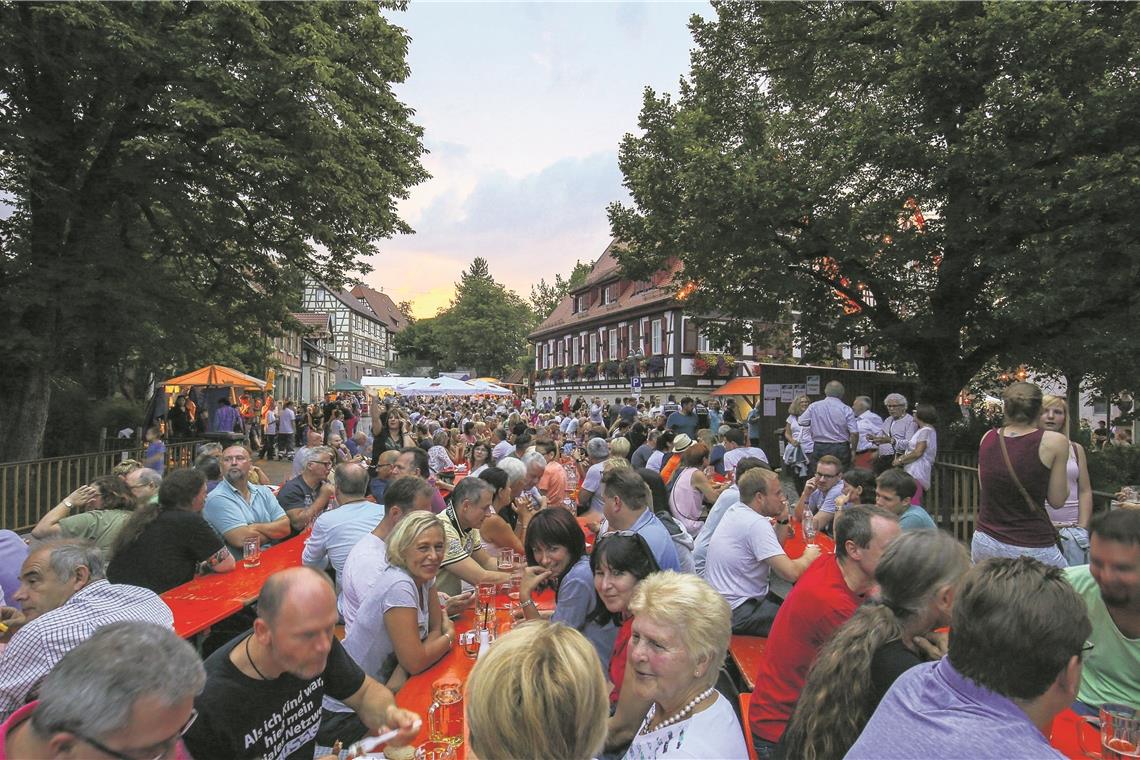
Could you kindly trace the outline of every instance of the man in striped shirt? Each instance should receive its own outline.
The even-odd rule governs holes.
[[[0,617],[9,627],[10,642],[0,656],[0,722],[34,696],[41,682],[64,655],[104,625],[120,621],[142,621],[173,628],[173,615],[161,598],[150,590],[123,584],[111,584],[105,578],[102,552],[90,542],[74,540],[57,540],[42,543],[28,555],[21,569],[20,586],[13,598],[22,604],[22,612],[6,607],[0,609]]]

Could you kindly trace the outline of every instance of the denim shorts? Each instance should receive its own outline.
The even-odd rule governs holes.
[[[1047,547],[1024,547],[1008,544],[997,540],[981,531],[975,530],[971,543],[971,560],[976,563],[991,558],[1015,558],[1021,556],[1030,556],[1046,564],[1061,568],[1069,567],[1066,559],[1055,545]]]

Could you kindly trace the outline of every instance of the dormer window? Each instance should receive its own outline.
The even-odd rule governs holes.
[[[582,295],[574,296],[574,313],[579,313],[585,311],[588,307],[588,296],[584,294]]]
[[[607,305],[615,302],[618,299],[616,298],[618,289],[616,283],[604,287],[602,295],[602,304]]]

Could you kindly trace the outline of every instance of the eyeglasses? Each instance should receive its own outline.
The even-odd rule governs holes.
[[[311,460],[309,464],[317,464],[326,467],[333,467],[333,461],[319,460]]]
[[[71,732],[84,742],[90,745],[99,751],[117,760],[161,760],[171,751],[175,742],[186,734],[198,717],[197,709],[192,709],[190,716],[177,734],[164,741],[138,751],[136,755],[128,755],[121,751],[111,749],[94,739],[79,732]],[[157,749],[157,754],[151,753]]]
[[[1086,653],[1092,650],[1095,646],[1092,642],[1086,641],[1080,650],[1079,655],[1082,658],[1082,660]]]

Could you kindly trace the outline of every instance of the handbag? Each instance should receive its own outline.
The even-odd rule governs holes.
[[[1060,552],[1064,555],[1061,536],[1052,521],[1044,505],[1035,503],[1022,484],[1015,471],[1010,460],[1002,432],[1003,428],[994,431],[998,438],[1002,455],[1010,475],[1021,494],[1032,511],[1039,511],[1043,516],[1046,522],[1050,526],[1054,539],[1055,544]]]

